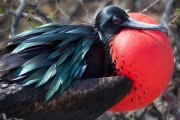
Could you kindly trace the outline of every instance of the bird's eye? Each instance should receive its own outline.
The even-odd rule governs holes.
[[[121,22],[121,18],[117,17],[118,16],[113,16],[112,18],[112,22],[115,24],[120,24]]]

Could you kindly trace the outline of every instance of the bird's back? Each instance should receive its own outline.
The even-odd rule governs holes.
[[[79,25],[69,26],[61,26],[57,24],[48,24],[50,25],[45,25],[34,30],[31,30],[18,35],[6,41],[9,45],[1,50],[0,61],[0,113],[6,113],[7,117],[13,117],[22,118],[26,120],[37,120],[41,119],[50,120],[81,120],[79,119],[88,120],[93,120],[114,105],[128,93],[131,86],[131,82],[119,77],[115,79],[109,78],[98,79],[104,75],[103,70],[105,58],[105,53],[103,45],[99,40],[96,32],[92,26]],[[120,95],[119,91],[123,91],[124,92]],[[95,79],[86,79],[88,78],[97,78]]]

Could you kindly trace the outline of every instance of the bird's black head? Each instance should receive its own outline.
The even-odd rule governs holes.
[[[129,17],[126,12],[122,9],[116,6],[107,6],[99,12],[96,18],[95,23],[95,27],[97,28],[98,32],[99,35],[101,40],[106,43],[111,38],[115,35],[120,32],[120,30],[124,29],[124,28],[141,29],[154,30],[158,30],[166,33],[167,35],[167,30],[164,26],[152,24],[145,23],[137,21]]]
[[[98,30],[99,35],[102,40],[104,36],[105,38],[105,35],[115,34],[122,29],[124,29],[122,28],[124,27],[119,25],[126,21],[127,21],[129,17],[126,12],[122,9],[118,7],[114,6],[110,6],[106,7],[99,12],[96,18],[95,22],[95,26]]]

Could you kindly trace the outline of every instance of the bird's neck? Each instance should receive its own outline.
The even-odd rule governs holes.
[[[112,47],[111,41],[114,37],[114,35],[110,34],[106,34],[106,36],[104,38],[103,43],[105,47],[105,57],[104,68],[104,72],[106,76],[116,76],[116,71],[115,64],[112,58],[112,52],[114,51],[111,51],[111,47]]]
[[[99,31],[98,33],[101,41],[102,41],[105,46],[105,47],[109,47],[108,46],[110,42],[113,38],[114,35],[112,34],[104,33],[103,31]]]
[[[103,63],[103,75],[107,77],[112,76],[116,76],[116,71],[115,64],[112,58],[112,53],[111,55],[112,51],[111,50],[112,44],[110,44],[113,39],[115,36],[115,34],[109,33],[106,32],[106,33],[102,30],[97,31],[99,32],[95,32],[98,33],[99,38],[103,45],[103,47],[105,52],[104,56],[105,55]]]

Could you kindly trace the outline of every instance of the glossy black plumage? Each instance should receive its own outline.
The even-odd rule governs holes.
[[[81,61],[86,63],[86,68],[81,77],[82,78],[74,78],[73,83],[62,94],[62,95],[58,92],[55,93],[51,99],[45,102],[47,92],[51,83],[54,79],[51,79],[43,85],[35,89],[36,84],[30,84],[24,87],[20,85],[28,78],[33,78],[32,75],[36,77],[40,76],[42,74],[37,74],[39,69],[45,72],[51,64],[59,58],[51,59],[48,61],[44,61],[46,65],[41,68],[35,69],[28,72],[19,76],[12,74],[17,70],[17,66],[20,66],[24,64],[30,59],[35,56],[40,55],[44,52],[50,54],[54,51],[57,44],[53,42],[32,47],[30,47],[18,53],[15,52],[9,53],[9,51],[15,51],[14,47],[15,48],[25,40],[45,34],[46,32],[53,33],[54,27],[58,28],[63,26],[53,24],[47,27],[48,31],[38,32],[22,36],[18,36],[13,38],[9,41],[10,45],[6,49],[7,57],[4,53],[1,62],[7,64],[5,68],[2,63],[1,68],[7,69],[5,74],[1,76],[1,87],[0,92],[1,104],[0,113],[6,113],[7,117],[13,117],[22,118],[26,120],[34,120],[43,119],[48,120],[52,119],[52,115],[54,120],[59,120],[60,118],[63,120],[77,119],[92,120],[98,117],[104,112],[114,105],[126,95],[130,90],[131,86],[131,82],[128,78],[124,77],[111,78],[105,79],[106,78],[88,80],[87,78],[96,78],[101,77],[105,74],[108,75],[108,67],[105,68],[106,65],[105,56],[106,51],[103,46],[103,43],[98,39],[97,34],[93,27],[89,26],[76,25],[74,26],[66,26],[63,30],[67,32],[72,31],[76,31],[71,33],[72,38],[79,34],[83,41],[83,38],[90,37],[94,39],[91,39],[92,44],[89,50]],[[69,42],[65,47],[61,47],[61,49],[67,49],[74,42]],[[81,39],[79,38],[74,40],[77,44]],[[86,29],[86,31],[81,31],[77,32],[79,28],[80,29]],[[43,63],[43,59],[38,62],[38,58],[35,62]],[[52,30],[48,29],[53,25]],[[73,55],[69,56],[70,59]],[[76,119],[73,117],[76,116]],[[15,40],[19,38],[19,40]],[[13,63],[17,63],[14,65]]]
[[[109,49],[111,47],[108,43],[121,29],[125,28],[126,22],[129,21],[129,16],[121,9],[113,5],[102,10],[97,16],[95,26],[81,25],[69,25],[63,26],[56,24],[48,24],[40,27],[34,30],[27,31],[16,36],[4,42],[0,43],[1,48],[0,57],[0,113],[7,113],[7,117],[12,117],[23,118],[26,120],[36,120],[40,119],[51,120],[51,119],[56,120],[62,119],[63,120],[93,120],[109,109],[129,93],[132,86],[131,80],[124,76],[119,77],[103,78],[105,76],[112,76],[115,69],[113,61],[111,61],[111,57]],[[122,19],[122,23],[114,22],[114,16]],[[156,25],[154,29],[162,29],[165,31],[163,27]],[[134,29],[132,23],[129,27]],[[7,47],[3,46],[8,43]]]
[[[98,78],[94,79],[84,79],[83,81],[79,80],[73,82],[70,87],[68,87],[60,96],[58,92],[48,101],[44,101],[47,90],[41,87],[35,89],[31,86],[26,87],[22,87],[21,85],[16,84],[12,84],[0,89],[0,103],[1,107],[0,112],[6,113],[7,117],[12,117],[16,116],[18,118],[22,118],[26,120],[37,120],[41,119],[48,120],[81,120],[79,119],[88,120],[92,120],[96,118],[115,104],[125,96],[130,90],[132,83],[128,78],[124,77],[108,77],[101,79]]]
[[[66,26],[61,26],[57,24],[47,24],[49,25],[42,26],[34,30],[27,32],[21,34],[11,39],[7,48],[8,52],[3,55],[9,55],[1,59],[1,63],[0,68],[4,71],[8,70],[6,74],[1,76],[2,80],[12,81],[17,80],[22,82],[23,86],[26,86],[31,84],[36,83],[36,87],[42,86],[44,84],[49,84],[48,92],[46,98],[47,101],[60,87],[60,92],[62,93],[64,89],[68,86],[74,78],[79,78],[83,75],[78,75],[81,73],[81,69],[93,59],[101,59],[95,61],[99,62],[103,62],[103,52],[102,43],[98,42],[97,37],[94,32],[94,28],[91,26],[82,25]],[[94,46],[96,46],[99,52],[99,57],[87,58],[93,56],[91,55],[86,55],[89,50],[94,51],[94,50],[90,48]],[[97,69],[101,69],[103,67],[97,67]],[[100,75],[95,77],[99,77],[102,75],[96,71]],[[18,42],[15,40],[19,38]],[[93,52],[88,52],[90,54]]]

